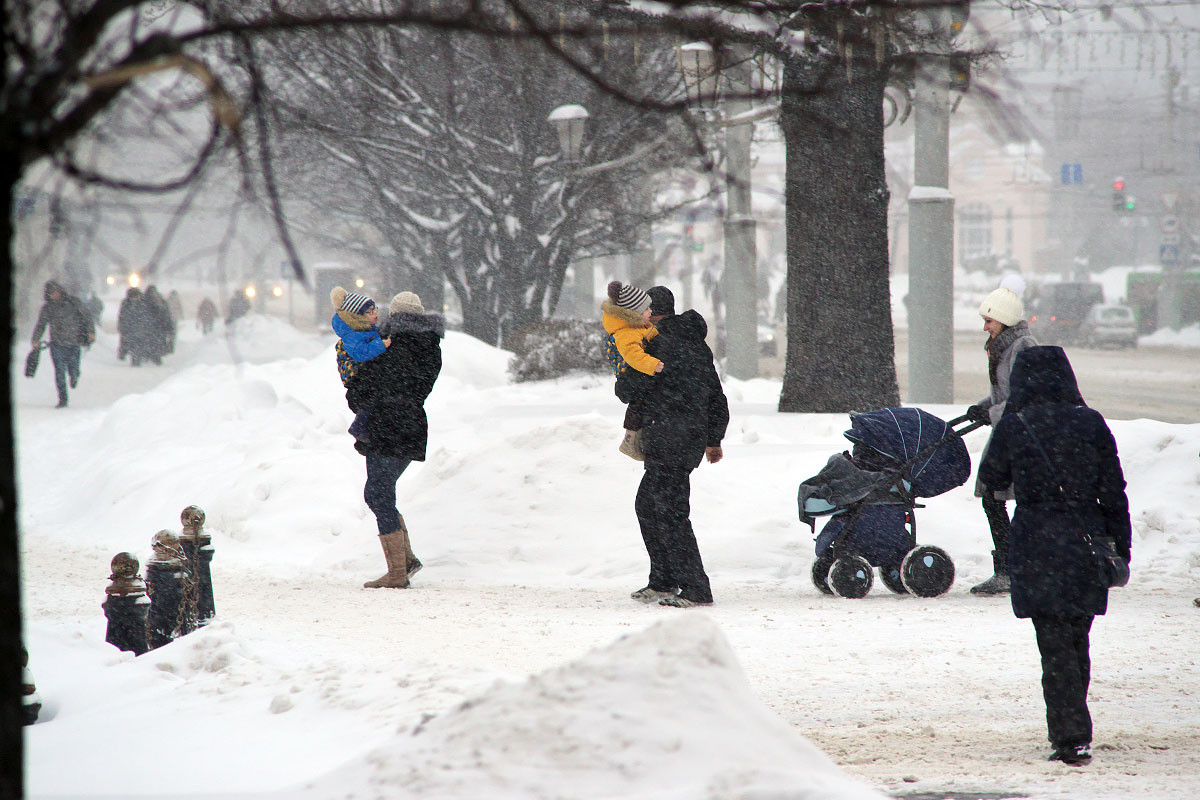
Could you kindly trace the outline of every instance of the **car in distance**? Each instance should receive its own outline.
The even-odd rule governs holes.
[[[1078,337],[1079,342],[1088,347],[1102,347],[1111,346],[1132,348],[1137,346],[1137,322],[1133,311],[1129,306],[1113,304],[1102,304],[1093,306],[1085,317],[1079,328]]]
[[[1104,303],[1103,288],[1097,283],[1083,281],[1075,282],[1045,283],[1032,289],[1030,301],[1027,305],[1031,312],[1028,318],[1031,331],[1040,344],[1051,345],[1074,344],[1081,341],[1079,329],[1092,306]]]

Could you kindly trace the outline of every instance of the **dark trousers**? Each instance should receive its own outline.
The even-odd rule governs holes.
[[[55,380],[59,404],[66,405],[68,400],[67,386],[69,377],[71,386],[76,384],[80,376],[81,347],[77,345],[70,346],[50,343],[50,351],[55,373]]]
[[[646,460],[644,475],[636,496],[635,509],[650,562],[649,587],[659,591],[669,591],[675,588],[681,589],[681,597],[696,602],[712,602],[710,583],[704,569],[690,520],[690,470],[670,468],[658,462]]]
[[[1010,522],[1004,499],[996,499],[993,492],[985,491],[982,498],[983,508],[988,521],[994,545],[994,566],[996,574],[1008,574],[1008,559],[1010,535]]]
[[[642,419],[641,406],[641,402],[629,403],[624,416],[623,424],[624,430],[640,430],[643,424]]]
[[[1089,631],[1095,617],[1032,617],[1042,664],[1042,683],[1046,709],[1048,737],[1054,749],[1090,744],[1092,740],[1092,723],[1087,704],[1087,695],[1090,679]]]
[[[384,535],[401,529],[401,518],[396,506],[396,484],[400,476],[411,463],[410,459],[367,454],[366,459],[367,477],[364,489],[365,502],[376,517],[379,535]]]

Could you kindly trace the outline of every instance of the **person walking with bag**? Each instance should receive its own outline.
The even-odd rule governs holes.
[[[90,345],[95,339],[95,330],[92,318],[86,307],[80,299],[65,292],[61,284],[51,280],[44,284],[44,303],[40,310],[31,338],[34,349],[39,347],[42,334],[49,328],[49,347],[54,368],[58,402],[56,408],[68,407],[68,384],[74,389],[80,377],[81,347]]]
[[[1090,669],[1089,635],[1095,616],[1106,613],[1109,587],[1116,584],[1098,555],[1106,541],[1127,568],[1131,555],[1131,526],[1123,474],[1113,436],[1101,414],[1085,405],[1069,360],[1061,347],[1038,346],[1025,350],[1013,364],[1008,401],[979,469],[979,478],[989,490],[1000,491],[1012,486],[1016,501],[1008,563],[1014,616],[1032,620],[1042,663],[1042,684],[1052,759],[1076,766],[1091,761],[1092,723],[1087,704]]]
[[[995,426],[1001,418],[1010,392],[1010,374],[1014,361],[1021,352],[1037,344],[1024,318],[1024,306],[1018,293],[1024,289],[1021,281],[1010,282],[1006,281],[999,288],[990,293],[981,304],[979,312],[983,320],[983,329],[989,337],[985,344],[988,360],[990,391],[988,396],[967,409],[968,420]],[[1007,568],[1010,531],[1010,522],[1005,503],[1013,498],[1012,491],[987,491],[977,478],[974,496],[981,497],[993,544],[993,576],[970,589],[973,594],[996,595],[1009,592],[1009,576]],[[991,442],[990,436],[982,451],[985,457]]]
[[[438,314],[426,314],[419,296],[412,292],[402,292],[391,298],[388,320],[381,326],[380,334],[391,343],[380,355],[361,363],[347,389],[347,403],[356,414],[365,418],[364,436],[356,441],[355,448],[366,457],[367,478],[364,488],[364,499],[376,518],[380,541],[388,571],[378,579],[365,582],[363,588],[408,588],[409,578],[423,567],[413,552],[406,523],[396,506],[396,483],[411,462],[425,460],[428,436],[428,422],[424,404],[440,373],[442,362],[440,344],[445,332],[444,318]]]

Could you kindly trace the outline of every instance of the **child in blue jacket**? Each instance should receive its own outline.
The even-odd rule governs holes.
[[[381,337],[376,325],[378,320],[378,309],[374,301],[366,295],[355,292],[347,292],[343,287],[337,286],[330,292],[330,299],[336,311],[331,321],[332,329],[340,337],[335,349],[339,373],[344,386],[348,387],[358,370],[359,365],[382,354],[390,344],[390,340]],[[365,415],[352,408],[357,414],[348,432],[360,440],[365,430]]]

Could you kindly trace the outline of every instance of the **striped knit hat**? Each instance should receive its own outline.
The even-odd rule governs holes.
[[[356,292],[349,292],[341,286],[335,286],[330,293],[330,300],[335,309],[358,315],[365,314],[376,305],[373,299],[364,294]]]
[[[650,308],[650,298],[646,292],[627,284],[622,284],[618,281],[613,281],[608,284],[608,295],[615,305],[619,307],[629,309],[640,314]]]

